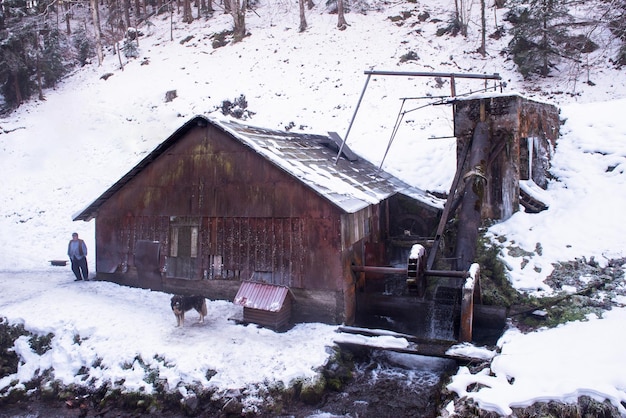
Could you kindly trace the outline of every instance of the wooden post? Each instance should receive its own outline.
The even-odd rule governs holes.
[[[407,265],[407,284],[408,288],[416,290],[419,297],[423,297],[426,289],[426,281],[425,277],[426,263],[426,251],[424,247],[418,243],[412,246]]]
[[[453,73],[450,77],[451,91],[451,97],[456,97],[456,89],[455,80],[455,76]]]
[[[467,155],[471,145],[471,138],[465,144],[461,153],[460,158],[457,164],[457,169],[441,216],[435,236],[434,242],[428,255],[427,264],[426,268],[430,271],[433,267],[442,235],[449,219],[451,215],[451,210],[454,204],[456,191],[459,183]]]
[[[466,280],[462,290],[461,312],[461,316],[459,334],[459,340],[462,342],[472,342],[474,303],[481,303],[480,278],[480,268],[478,264],[474,263],[469,270],[469,276]]]

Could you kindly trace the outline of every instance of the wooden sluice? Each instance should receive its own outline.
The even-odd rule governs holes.
[[[546,189],[551,156],[559,131],[559,110],[554,106],[530,101],[520,96],[495,94],[477,98],[454,98],[450,103],[454,105],[454,135],[457,139],[456,171],[434,235],[416,234],[410,229],[403,230],[405,236],[414,237],[408,262],[404,265],[406,245],[395,245],[398,236],[389,238],[391,247],[402,255],[394,254],[394,266],[355,265],[351,268],[357,276],[357,326],[399,332],[410,342],[405,347],[383,347],[388,350],[443,357],[448,357],[448,348],[459,342],[485,342],[493,345],[506,326],[507,308],[482,304],[479,266],[475,262],[479,231],[485,219],[506,220],[522,206],[530,213],[540,212],[549,206],[549,198],[541,191]],[[454,241],[443,244],[445,232],[454,218]],[[341,344],[355,348],[360,344],[353,339],[344,339]],[[446,254],[435,264],[439,250]],[[379,75],[410,75],[405,73],[380,73]],[[451,270],[436,270],[435,265],[444,266]],[[359,334],[369,333],[360,328]]]
[[[363,316],[392,318],[397,323],[389,325],[397,328],[399,323],[412,334],[419,333],[430,342],[442,338],[449,341],[471,342],[475,339],[474,326],[503,330],[505,323],[505,309],[487,309],[487,315],[481,315],[482,302],[479,265],[473,264],[486,192],[489,155],[491,151],[489,126],[486,122],[485,102],[480,100],[478,119],[462,149],[453,183],[441,217],[433,245],[427,256],[425,247],[418,244],[413,245],[405,268],[366,266],[353,266],[353,271],[363,274],[402,275],[406,276],[406,287],[416,293],[414,297],[389,297],[383,294],[366,293],[360,297],[360,311]],[[458,219],[453,270],[434,270],[433,267],[443,232],[449,220],[456,213]],[[436,283],[427,283],[427,278],[437,278]]]
[[[426,251],[420,244],[414,244],[406,267],[362,266],[353,266],[353,271],[370,276],[372,280],[378,281],[390,276],[405,277],[407,288],[413,292],[405,295],[391,295],[384,292],[364,292],[357,297],[359,315],[356,323],[375,327],[386,328],[412,336],[415,340],[426,341],[471,342],[475,336],[486,335],[485,330],[502,330],[505,323],[505,310],[492,307],[483,307],[480,286],[480,268],[474,263],[468,271],[426,270]],[[390,323],[376,322],[373,318],[387,318]],[[433,278],[435,282],[427,286],[427,278]],[[478,328],[478,334],[475,333],[474,327]]]
[[[442,358],[453,360],[462,364],[467,364],[485,361],[489,353],[471,350],[463,350],[463,346],[453,341],[425,339],[412,335],[377,329],[372,329],[346,326],[341,326],[337,330],[339,334],[334,341],[339,347],[355,352],[366,350],[385,350],[400,353]],[[376,338],[384,338],[384,342],[376,342]],[[398,345],[395,341],[402,341]],[[478,355],[479,352],[483,355]]]
[[[439,222],[435,242],[439,241],[449,218],[460,201],[461,207],[458,214],[459,222],[456,245],[455,270],[436,270],[432,269],[439,244],[433,245],[427,257],[426,248],[419,244],[413,245],[405,268],[366,266],[353,266],[353,271],[364,274],[401,275],[406,276],[406,287],[416,295],[390,298],[386,295],[366,292],[357,299],[362,321],[366,318],[393,318],[390,327],[402,327],[411,334],[418,334],[422,340],[431,341],[424,347],[430,347],[435,340],[471,342],[474,338],[475,315],[482,303],[480,284],[480,267],[476,264],[472,264],[475,254],[475,248],[481,221],[481,211],[484,183],[484,165],[488,151],[488,128],[484,122],[484,107],[481,106],[481,121],[477,124],[472,141],[464,146],[463,159],[459,162],[450,194]],[[456,190],[459,186],[461,179],[465,180],[464,191],[458,200],[454,198]],[[462,177],[466,157],[470,162],[470,170]],[[437,278],[436,283],[428,289],[427,278]],[[504,326],[504,309],[497,322]],[[431,355],[443,355],[440,351],[434,350]],[[446,345],[434,344],[440,350]]]

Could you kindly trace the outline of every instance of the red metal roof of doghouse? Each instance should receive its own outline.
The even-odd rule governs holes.
[[[233,303],[249,308],[273,312],[278,312],[282,307],[286,299],[290,292],[288,287],[263,283],[247,281],[243,281],[234,299]]]

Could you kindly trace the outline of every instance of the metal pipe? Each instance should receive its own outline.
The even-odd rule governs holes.
[[[352,271],[357,272],[371,273],[382,274],[408,274],[407,268],[390,267],[380,266],[357,266],[352,266]],[[454,277],[465,278],[469,276],[469,273],[467,271],[433,270],[425,270],[424,273],[426,276],[437,277]]]
[[[467,271],[445,270],[425,270],[424,274],[427,276],[436,277],[452,277],[465,278],[469,276],[469,274]]]
[[[344,146],[346,143],[353,124],[360,106],[362,100],[366,91],[369,82],[371,77],[372,76],[368,75],[357,104],[348,128],[340,147],[335,161],[335,165],[337,164],[341,155],[343,151]]]
[[[352,270],[355,272],[376,273],[385,274],[407,274],[407,269],[405,268],[384,267],[378,266],[352,266]]]
[[[418,77],[422,76],[429,77],[437,77],[460,78],[480,79],[484,79],[501,80],[501,76],[497,73],[491,74],[468,74],[456,73],[434,72],[413,72],[391,71],[367,70],[364,73],[368,75],[401,76],[414,76]]]

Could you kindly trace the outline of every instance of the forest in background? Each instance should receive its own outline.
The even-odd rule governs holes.
[[[258,0],[2,0],[0,12],[0,113],[10,112],[32,98],[44,99],[44,89],[52,88],[76,67],[83,66],[97,59],[101,64],[104,50],[110,50],[121,58],[132,59],[138,57],[138,41],[142,33],[140,29],[151,25],[151,20],[160,15],[175,14],[186,24],[202,18],[208,23],[216,13],[232,15],[232,30],[219,34],[213,48],[222,47],[231,42],[244,42],[247,35],[245,23],[246,12],[254,12]],[[444,17],[439,16],[441,24],[436,36],[467,36],[471,10],[479,8],[480,46],[475,52],[484,56],[489,39],[509,38],[508,46],[500,53],[512,59],[525,79],[548,77],[564,62],[583,68],[589,67],[588,55],[600,48],[613,48],[611,62],[606,64],[620,68],[626,64],[626,0],[596,0],[588,3],[583,0],[497,0],[451,0],[449,14]],[[370,4],[367,0],[328,0],[323,4],[315,4],[313,0],[298,0],[299,32],[307,31],[306,10],[318,7],[337,16],[337,30],[349,30],[345,14],[366,12],[382,6]],[[506,8],[505,21],[487,25],[486,17],[488,8]],[[416,0],[404,0],[409,7]]]

